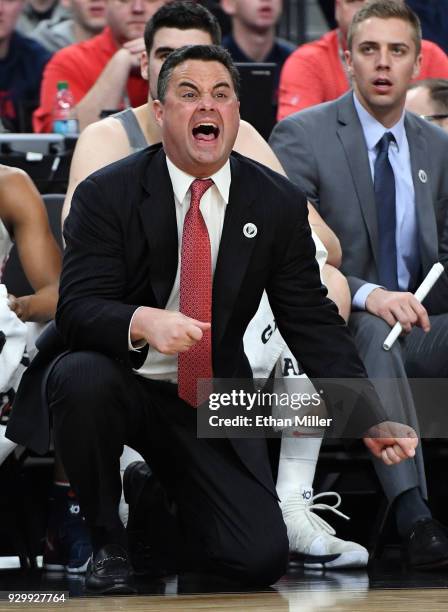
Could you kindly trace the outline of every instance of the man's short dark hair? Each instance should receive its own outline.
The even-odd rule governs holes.
[[[348,31],[347,42],[348,50],[352,50],[353,39],[359,24],[371,18],[389,19],[393,18],[400,19],[410,24],[413,31],[413,38],[416,48],[417,55],[421,52],[421,46],[422,34],[420,20],[413,10],[409,7],[401,0],[372,0],[362,7],[354,16]]]
[[[412,84],[409,89],[414,89],[418,87],[422,87],[427,89],[431,100],[435,105],[438,114],[448,114],[448,79],[433,79],[425,79]]]
[[[164,5],[155,13],[145,26],[144,37],[145,46],[147,54],[149,55],[153,45],[155,35],[158,30],[165,27],[183,30],[195,29],[203,31],[209,34],[214,45],[221,45],[221,30],[218,22],[214,15],[205,7],[195,2],[187,1],[175,1]]]
[[[234,64],[230,55],[226,49],[216,45],[188,45],[180,48],[172,52],[168,57],[163,64],[159,74],[157,90],[157,97],[163,104],[169,82],[174,69],[179,65],[188,60],[215,61],[220,63],[229,71],[232,81],[236,96],[239,98],[239,88],[240,80],[238,71]]]

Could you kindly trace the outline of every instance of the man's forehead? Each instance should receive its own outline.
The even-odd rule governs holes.
[[[220,62],[212,60],[210,61],[188,59],[175,67],[172,74],[172,79],[177,82],[184,80],[188,80],[197,84],[206,83],[213,86],[219,83],[225,82],[232,86],[232,80],[229,72],[225,66]]]
[[[159,48],[168,48],[174,50],[183,46],[199,44],[212,44],[212,39],[209,33],[203,30],[193,28],[184,30],[177,28],[163,27],[155,32],[152,51],[156,53]]]
[[[402,43],[409,44],[414,42],[411,24],[399,18],[386,18],[372,17],[358,24],[354,32],[353,39],[358,45],[365,41],[383,43]]]

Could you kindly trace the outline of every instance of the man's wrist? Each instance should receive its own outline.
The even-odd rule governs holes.
[[[117,50],[112,59],[116,65],[125,67],[130,72],[132,65],[132,55],[126,48],[121,48]]]
[[[380,287],[376,284],[370,283],[365,283],[358,289],[352,299],[352,303],[353,309],[358,310],[368,310],[367,304],[367,300],[371,293]]]
[[[373,301],[377,297],[379,292],[384,292],[387,290],[382,287],[374,287],[367,296],[365,302],[365,309],[369,311],[372,307],[372,299]]]
[[[128,346],[129,350],[136,350],[140,349],[147,344],[144,333],[143,328],[141,324],[141,315],[144,307],[140,306],[134,312],[130,322],[128,336]]]

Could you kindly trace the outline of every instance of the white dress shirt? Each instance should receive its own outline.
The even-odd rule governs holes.
[[[409,286],[415,283],[419,270],[420,259],[418,245],[418,230],[414,186],[412,178],[410,154],[404,123],[405,111],[394,126],[388,129],[375,119],[361,104],[354,93],[354,103],[363,131],[367,147],[372,179],[374,181],[374,166],[377,155],[376,145],[386,132],[391,132],[396,140],[389,145],[388,157],[394,173],[396,197],[396,235],[398,287],[402,290],[408,290]],[[360,287],[353,298],[353,307],[365,310],[365,302],[371,291],[379,286],[372,283],[367,283]]]
[[[214,183],[201,198],[200,209],[207,227],[211,248],[212,271],[213,275],[216,265],[226,209],[229,197],[231,178],[230,162],[228,160],[223,167],[210,177]],[[167,157],[167,165],[173,189],[178,233],[178,263],[175,281],[165,309],[171,311],[179,312],[180,266],[184,220],[190,205],[190,186],[196,177],[190,176],[175,166]],[[134,372],[144,377],[177,383],[177,355],[164,355],[150,346],[143,366]],[[137,350],[132,345],[129,337],[129,350]]]

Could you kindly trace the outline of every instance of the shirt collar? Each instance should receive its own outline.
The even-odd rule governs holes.
[[[175,196],[181,205],[190,187],[191,183],[197,178],[186,173],[173,164],[167,155],[166,159],[168,170],[171,180]],[[226,204],[228,204],[231,179],[230,163],[228,159],[225,164],[215,173],[209,177],[205,177],[212,179],[219,193]]]
[[[405,141],[405,131],[404,122],[405,112],[404,110],[398,122],[388,130],[370,114],[362,105],[358,99],[355,92],[353,93],[354,104],[363,130],[367,146],[369,151],[374,150],[378,142],[386,132],[391,132],[395,139],[398,150],[400,150]]]

